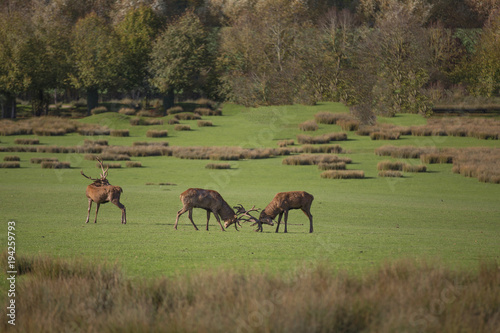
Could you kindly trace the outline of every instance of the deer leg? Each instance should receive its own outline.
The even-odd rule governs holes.
[[[210,210],[207,210],[207,220],[206,229],[208,232],[209,228],[209,226],[210,212],[211,214]]]
[[[122,204],[117,200],[112,200],[111,202],[117,206],[117,207],[121,209],[122,213],[121,223],[124,224],[126,224],[126,210],[124,205]]]
[[[100,203],[95,203],[97,204],[96,211],[95,219],[94,223],[97,223],[97,217],[100,205]]]
[[[284,233],[287,233],[287,223],[288,215],[288,211],[287,209],[284,213],[285,216],[284,217],[285,228]]]
[[[177,230],[178,221],[180,216],[189,210],[188,208],[184,207],[182,209],[178,211],[175,224],[173,228]],[[195,225],[195,229],[197,230],[197,228]],[[193,223],[194,225],[194,222]]]
[[[189,208],[189,212],[188,215],[189,219],[197,231],[198,230],[199,230],[194,222],[192,218],[193,208],[192,208],[190,210]]]
[[[217,213],[212,211],[221,228],[222,231],[226,231],[225,230],[222,225],[218,214]],[[207,225],[207,229],[208,231],[208,227]]]
[[[274,232],[278,233],[280,224],[283,214],[283,212],[282,212],[280,213],[279,213],[277,225],[276,231]]]
[[[309,213],[311,212],[303,209],[302,210],[309,219],[310,223],[310,229],[309,233],[313,233],[313,217],[311,213]]]
[[[88,208],[88,212],[86,220],[85,224],[86,223],[90,222],[89,221],[89,219],[92,203],[92,201],[89,197],[88,201],[89,205]]]

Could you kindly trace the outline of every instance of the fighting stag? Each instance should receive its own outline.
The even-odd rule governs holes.
[[[287,233],[287,223],[289,210],[296,209],[301,209],[309,219],[310,223],[310,228],[309,232],[313,233],[313,222],[310,210],[314,197],[309,193],[302,191],[293,191],[289,192],[283,192],[277,193],[273,199],[261,213],[258,219],[263,223],[269,224],[275,217],[279,215],[277,223],[276,233],[278,232],[281,220],[284,214],[285,229],[284,232]]]
[[[192,217],[193,208],[201,208],[207,210],[207,219],[206,230],[209,231],[209,225],[210,213],[213,213],[219,224],[222,231],[225,231],[221,223],[220,218],[225,221],[226,226],[234,223],[237,231],[238,218],[235,213],[219,193],[213,190],[209,190],[197,188],[191,188],[180,194],[180,199],[183,204],[182,209],[178,211],[174,228],[177,229],[179,217],[186,212],[189,211],[189,219],[196,230],[199,230],[193,220]]]
[[[84,174],[82,169],[81,174],[85,177],[93,181],[93,183],[87,186],[86,190],[86,194],[89,203],[87,216],[86,223],[88,223],[92,204],[93,201],[97,204],[96,213],[94,223],[97,223],[97,217],[100,205],[105,203],[110,202],[120,208],[122,212],[122,216],[121,220],[122,224],[126,224],[126,210],[124,205],[120,203],[120,196],[123,191],[121,187],[111,185],[106,178],[108,173],[109,165],[105,170],[101,159],[96,158],[100,165],[102,173],[100,174],[100,178],[92,178]]]
[[[233,207],[236,211],[236,213],[238,217],[238,221],[250,222],[254,222],[250,226],[258,225],[258,228],[254,231],[258,232],[258,231],[262,232],[263,230],[262,226],[263,222],[251,215],[250,212],[257,212],[261,209],[256,209],[254,205],[251,209],[247,210],[240,204],[237,206]],[[265,221],[264,224],[268,224],[272,226],[274,225],[273,221],[272,220],[270,221]],[[225,225],[226,229],[230,224],[226,223]]]

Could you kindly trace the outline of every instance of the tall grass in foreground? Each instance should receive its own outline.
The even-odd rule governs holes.
[[[500,272],[498,263],[483,264],[476,273],[446,269],[437,264],[416,264],[413,260],[386,264],[360,277],[337,271],[326,264],[304,265],[291,272],[279,275],[256,271],[239,272],[234,270],[208,270],[185,276],[147,280],[128,280],[116,266],[41,257],[18,257],[16,261],[18,274],[29,278],[18,279],[16,305],[16,327],[9,326],[7,315],[0,318],[0,330],[26,332],[207,332],[456,332],[495,332],[500,325]],[[3,268],[7,264],[4,252],[2,259]]]

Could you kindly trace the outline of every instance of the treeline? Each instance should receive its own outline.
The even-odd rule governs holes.
[[[193,98],[202,97],[252,106],[300,103],[311,104],[321,100],[340,101],[352,107],[352,111],[363,121],[370,121],[374,114],[391,115],[403,112],[429,114],[434,103],[468,95],[488,98],[500,96],[500,4],[495,0],[245,0],[91,0],[82,1],[61,0],[6,0],[0,4],[0,98],[3,118],[16,118],[16,98],[21,97],[31,101],[34,116],[47,114],[49,105],[86,96],[88,113],[99,104],[99,95],[142,99],[146,105],[149,97],[163,96],[163,111],[172,106],[176,98]]]

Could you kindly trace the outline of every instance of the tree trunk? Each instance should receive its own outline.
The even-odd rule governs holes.
[[[5,99],[1,104],[2,114],[2,118],[7,119],[15,119],[16,117],[17,110],[16,105],[16,99],[14,95],[8,92],[4,92],[3,94],[5,98]]]
[[[98,97],[99,97],[97,88],[88,88],[87,91],[87,116],[90,116],[91,114],[91,110],[97,107],[98,105]]]
[[[32,101],[32,108],[33,114],[36,118],[42,115],[47,115],[48,113],[48,101],[46,97],[45,99],[45,94],[43,89],[40,89],[35,92],[35,96]]]
[[[175,98],[175,93],[173,89],[169,89],[166,94],[166,95],[163,96],[163,106],[162,113],[165,117],[166,113],[166,109],[167,110],[174,106]]]

